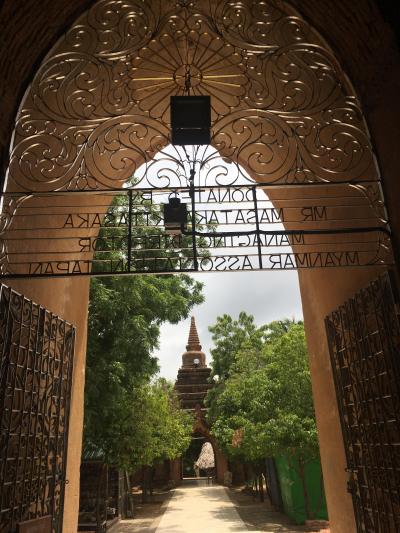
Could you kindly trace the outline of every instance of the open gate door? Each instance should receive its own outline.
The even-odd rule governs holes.
[[[4,285],[0,285],[0,493],[0,532],[5,533],[37,531],[47,531],[60,532],[62,528],[63,500],[64,496],[69,412],[75,335],[75,328],[47,310]]]
[[[394,533],[400,531],[400,375],[399,368],[400,346],[400,330],[396,306],[396,293],[390,277],[387,272],[345,303],[326,318],[326,326],[349,473],[349,491],[352,495],[358,532],[379,533]]]

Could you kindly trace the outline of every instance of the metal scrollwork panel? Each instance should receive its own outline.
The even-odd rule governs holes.
[[[287,3],[270,0],[265,2],[249,1],[238,2],[206,0],[190,1],[100,0],[80,17],[43,62],[25,98],[17,119],[9,173],[9,190],[57,190],[109,188],[119,187],[134,173],[140,163],[147,162],[169,142],[169,96],[183,94],[189,83],[191,94],[210,94],[212,99],[213,145],[235,163],[245,162],[253,178],[274,183],[374,180],[378,178],[368,135],[358,103],[333,54],[318,35]]]
[[[337,310],[327,317],[326,322],[338,403],[342,426],[349,473],[349,489],[353,497],[358,530],[373,533],[396,533],[400,526],[400,500],[399,493],[400,471],[400,456],[398,451],[400,438],[400,404],[398,351],[399,347],[399,325],[396,313],[393,292],[389,276],[385,274],[358,293]]]
[[[1,319],[0,324],[0,484],[1,503],[0,508],[0,532],[5,533],[14,533],[18,523],[43,516],[52,515],[53,532],[60,531],[65,479],[65,468],[70,394],[72,377],[74,338],[74,327],[2,284],[0,290]]]

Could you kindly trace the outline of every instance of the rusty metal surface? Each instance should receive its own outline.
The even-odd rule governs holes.
[[[65,476],[69,411],[71,388],[75,332],[74,327],[44,308],[2,284],[0,290],[0,487],[1,500],[0,513],[0,533],[14,533],[18,523],[52,515],[52,531],[61,532]],[[37,522],[39,528],[48,521]]]
[[[343,433],[349,476],[348,489],[352,496],[358,530],[361,533],[397,533],[400,529],[400,363],[400,329],[396,308],[396,299],[389,275],[386,273],[357,294],[326,318],[326,325],[338,403]]]
[[[40,518],[30,520],[23,522],[17,523],[17,533],[52,533],[52,516],[45,516]]]

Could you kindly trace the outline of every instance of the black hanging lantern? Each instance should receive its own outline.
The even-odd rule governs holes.
[[[171,115],[172,145],[197,145],[210,144],[211,140],[210,127],[211,129],[211,107],[210,96],[171,96]]]
[[[175,235],[181,233],[182,228],[186,229],[188,218],[187,209],[187,205],[181,202],[180,198],[176,197],[170,197],[168,203],[169,204],[164,204],[163,208],[164,220],[164,224],[166,231],[166,233]]]

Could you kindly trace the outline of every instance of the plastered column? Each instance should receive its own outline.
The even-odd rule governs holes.
[[[299,275],[311,375],[314,402],[317,424],[323,474],[330,524],[332,533],[356,533],[353,504],[351,496],[347,491],[348,474],[345,470],[346,466],[345,452],[334,385],[324,320],[325,316],[342,304],[360,288],[365,286],[379,275],[379,270],[369,269],[348,268],[307,271],[300,271]]]

